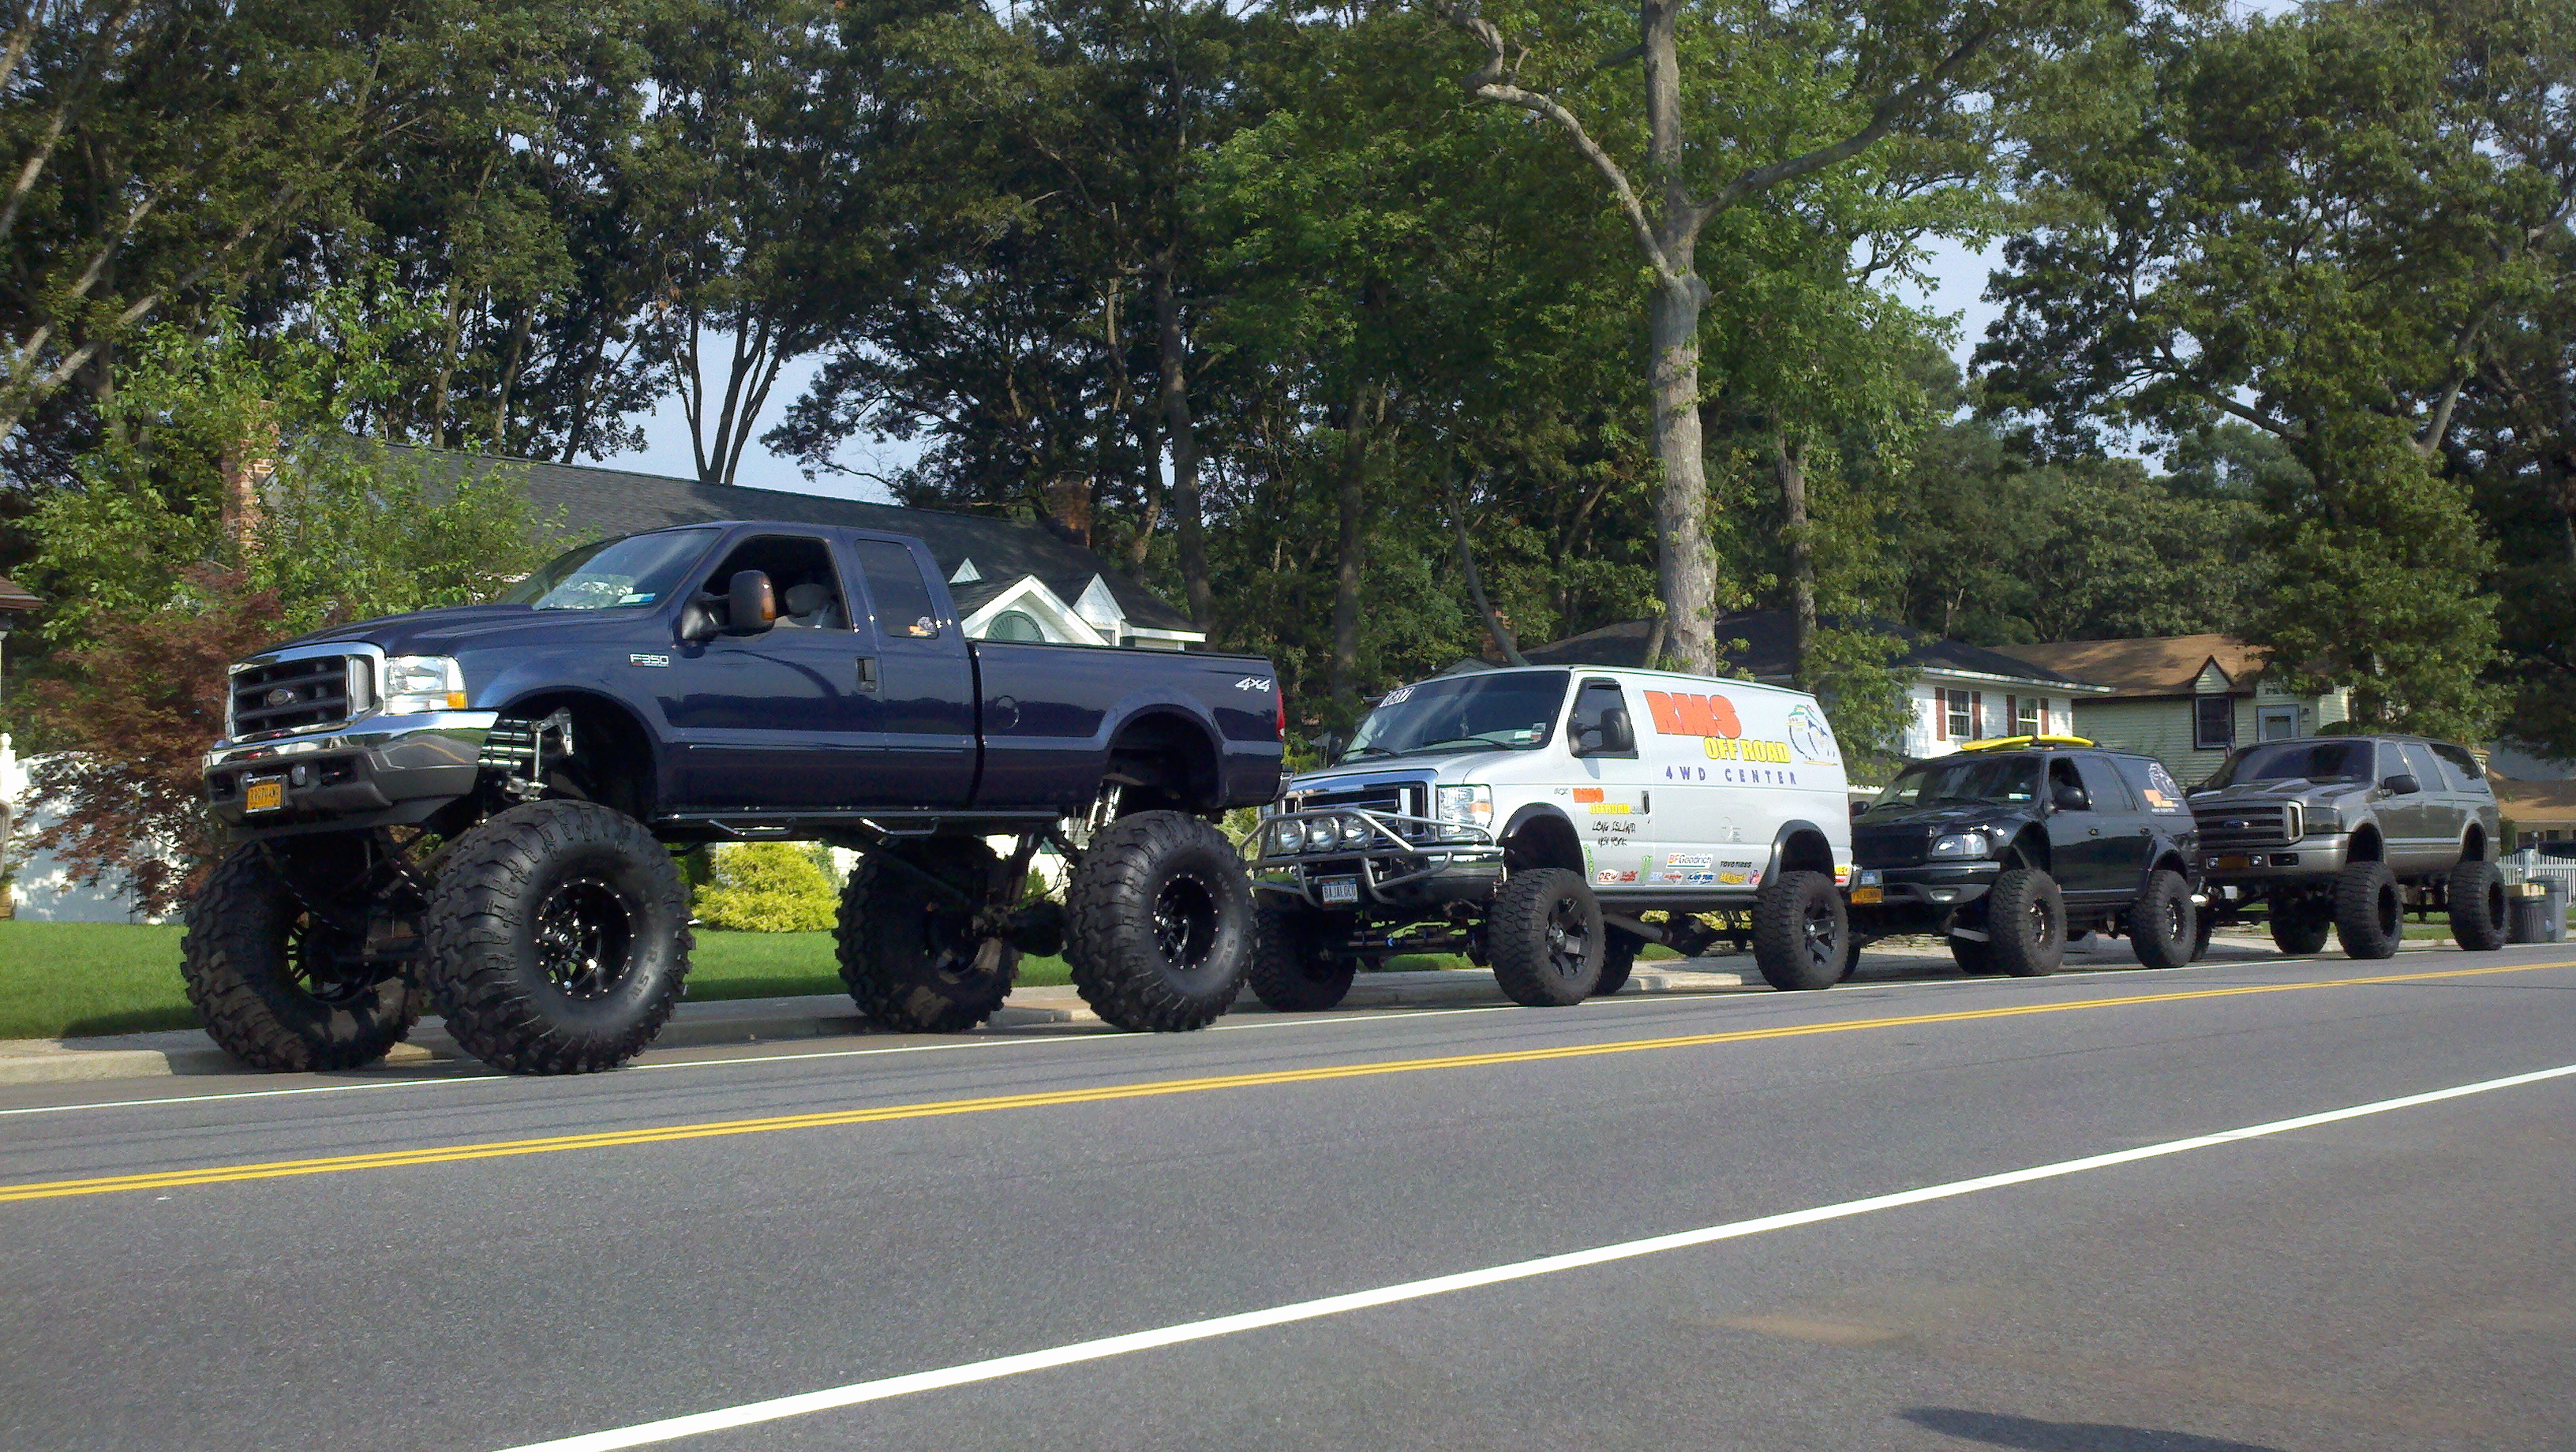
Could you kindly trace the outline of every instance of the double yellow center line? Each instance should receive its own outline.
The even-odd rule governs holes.
[[[2101,1009],[2342,987],[2394,984],[2575,967],[2576,962],[2554,962],[2030,1004],[1891,1018],[1868,1018],[1476,1054],[1404,1059],[829,1111],[234,1165],[215,1166],[0,1186],[0,1203],[133,1192],[770,1133],[1389,1075],[1473,1068]]]

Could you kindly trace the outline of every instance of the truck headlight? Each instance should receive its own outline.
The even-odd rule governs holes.
[[[380,694],[383,710],[389,714],[416,714],[466,708],[467,698],[461,666],[452,658],[431,656],[394,656],[384,660]]]
[[[1935,858],[1983,858],[1989,854],[1989,843],[1985,833],[1978,831],[1945,834],[1936,838],[1931,845],[1929,855]]]
[[[1486,829],[1491,827],[1493,811],[1491,788],[1484,785],[1437,786],[1435,793],[1435,817],[1446,829]],[[1456,832],[1444,832],[1444,836],[1464,834]]]

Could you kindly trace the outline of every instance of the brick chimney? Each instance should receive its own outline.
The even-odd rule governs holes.
[[[220,465],[222,492],[222,525],[225,535],[246,551],[255,549],[264,514],[264,490],[275,474],[278,437],[274,422],[255,425],[250,434],[223,454]]]

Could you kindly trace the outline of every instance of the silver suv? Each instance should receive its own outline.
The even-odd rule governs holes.
[[[2216,921],[2234,921],[2259,903],[2277,945],[2286,953],[2314,954],[2332,928],[2348,956],[2386,959],[2399,949],[2404,913],[2446,911],[2460,948],[2489,951],[2505,942],[2505,902],[2502,878],[2494,862],[2501,825],[2495,796],[2477,760],[2461,746],[2413,737],[2334,736],[2270,741],[2239,748],[2191,797],[2210,908],[2201,915],[2202,942]]]

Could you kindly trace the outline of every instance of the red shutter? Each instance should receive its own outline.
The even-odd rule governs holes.
[[[1947,688],[1936,688],[1935,699],[1935,740],[1948,740],[1947,720],[1949,697],[1950,693]]]
[[[1982,693],[1973,691],[1969,693],[1970,733],[1971,738],[1981,737],[1985,730],[1985,720],[1982,709]]]
[[[2005,729],[2003,734],[2010,735],[2018,731],[2019,718],[2017,709],[2018,697],[2008,694],[2006,698]]]

